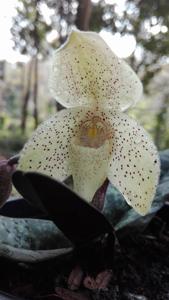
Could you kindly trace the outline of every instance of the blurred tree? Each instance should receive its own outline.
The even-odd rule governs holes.
[[[21,128],[23,132],[26,126],[27,112],[28,103],[31,93],[31,79],[33,73],[33,81],[34,79],[32,90],[33,94],[34,110],[33,114],[35,122],[35,128],[38,124],[38,109],[37,104],[38,82],[38,59],[40,54],[42,58],[48,54],[48,50],[45,37],[47,33],[51,30],[51,26],[46,22],[43,16],[41,10],[41,0],[31,0],[33,1],[25,0],[18,0],[17,14],[13,20],[13,25],[11,31],[13,35],[13,39],[15,44],[15,48],[19,50],[23,54],[27,54],[30,58],[29,69],[27,73],[27,87],[23,98],[23,102],[21,122]]]
[[[85,31],[89,30],[90,21],[92,9],[91,0],[85,0],[87,1],[81,0],[79,0],[79,3],[77,13],[76,19],[75,23],[77,27],[79,30],[83,30]]]
[[[100,0],[98,2],[93,4],[93,13],[92,17],[91,28],[98,31],[104,28],[113,33],[119,33],[123,36],[127,34],[135,37],[136,41],[136,48],[133,54],[130,58],[130,62],[135,70],[140,73],[145,84],[147,86],[150,80],[159,69],[169,55],[169,4],[168,0],[126,0],[120,5],[116,2],[114,0],[112,5],[110,1]]]
[[[90,22],[90,30],[98,32],[104,27],[105,27],[104,17],[105,9],[105,3],[103,6],[101,1],[100,1],[96,4],[97,3],[92,3],[92,12]]]
[[[156,73],[153,79],[149,85],[149,88],[150,94],[153,98],[152,108],[155,112],[155,122],[153,131],[154,137],[155,142],[159,149],[163,149],[169,147],[169,84],[168,86],[169,78],[169,65],[165,65],[160,72]]]
[[[53,13],[51,17],[52,22],[52,26],[57,32],[59,37],[59,41],[61,45],[66,39],[71,27],[75,24],[76,17],[77,15],[77,11],[79,3],[77,0],[46,0],[45,2],[49,8],[53,10]],[[88,0],[83,1],[83,2],[87,1],[88,3]]]
[[[27,82],[23,100],[21,124],[22,131],[24,131],[26,126],[28,104],[31,94],[31,88],[33,92],[34,110],[33,114],[35,122],[35,128],[38,123],[37,94],[38,92],[38,58],[39,54],[44,57],[48,54],[50,45],[46,43],[46,36],[53,31],[58,37],[51,41],[51,45],[56,47],[65,41],[70,29],[75,23],[78,28],[82,30],[86,30],[89,28],[89,24],[91,9],[91,0],[84,1],[82,0],[79,3],[75,0],[62,1],[48,0],[47,1],[41,0],[35,0],[31,1],[27,0],[19,0],[18,3],[17,14],[14,18],[13,26],[11,30],[13,35],[13,39],[15,43],[15,48],[20,50],[19,51],[23,54],[29,55],[31,59],[29,65],[29,69],[27,73]],[[50,21],[46,19],[45,14],[49,14]],[[34,81],[32,82],[32,73]]]
[[[122,37],[126,35],[135,37],[136,43],[136,47],[134,52],[128,59],[131,65],[140,76],[144,84],[144,89],[147,94],[149,93],[149,84],[153,79],[153,78],[163,67],[168,61],[169,57],[169,4],[168,0],[127,0],[118,5],[118,2],[112,2],[104,0],[101,0],[97,3],[93,3],[93,12],[91,25],[91,29],[99,31],[104,28],[113,33],[120,33]],[[169,98],[169,94],[164,93],[164,86],[168,85],[165,81],[163,88],[159,90],[164,97],[162,100],[158,92],[158,103],[160,103],[154,117],[154,127],[152,131],[154,136],[155,142],[159,149],[163,149],[169,146],[168,130],[169,126],[169,116],[168,112]],[[153,107],[153,99],[151,104]],[[157,94],[157,89],[154,88]],[[149,113],[152,113],[151,108]]]
[[[53,33],[56,36],[50,44],[57,46],[64,42],[72,26],[75,25],[82,30],[90,30],[99,31],[104,28],[114,34],[118,33],[124,36],[126,35],[134,37],[136,41],[136,48],[129,59],[132,66],[138,73],[144,82],[144,86],[148,92],[149,83],[157,72],[167,60],[169,55],[169,4],[168,0],[132,0],[120,1],[120,5],[118,1],[102,0],[94,1],[84,0],[27,0],[19,0],[18,13],[14,21],[14,25],[12,30],[15,43],[15,47],[19,49],[21,53],[26,53],[31,57],[31,61],[29,67],[28,77],[31,79],[33,71],[35,80],[33,85],[34,97],[34,111],[35,125],[38,121],[37,104],[37,98],[38,84],[36,84],[38,75],[38,59],[40,54],[44,58],[49,50],[49,44],[46,43],[46,38],[49,33]],[[30,97],[30,92],[31,80],[28,81],[24,99],[22,124],[22,128],[25,128],[27,104]],[[157,118],[156,123],[165,124],[167,116],[164,107],[161,106],[156,116]],[[157,136],[160,136],[158,126],[156,126],[156,132],[154,135],[158,141]],[[45,16],[47,15],[50,22]]]
[[[26,81],[26,86],[24,86],[22,105],[21,118],[21,130],[24,132],[26,128],[27,112],[28,106],[28,102],[30,98],[31,88],[31,79],[33,64],[33,60],[30,60],[29,64],[28,65],[28,71]]]

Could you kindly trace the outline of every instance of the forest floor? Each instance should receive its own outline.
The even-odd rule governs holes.
[[[112,278],[106,290],[89,290],[82,287],[75,293],[75,297],[71,295],[66,299],[74,300],[78,299],[85,300],[116,300],[120,299],[133,300],[165,300],[169,299],[169,210],[169,206],[165,205],[153,219],[144,233],[139,234],[127,235],[120,240],[120,248],[115,250],[112,274]],[[50,300],[54,299],[59,300],[60,298],[56,296],[55,289],[57,286],[67,288],[66,284],[68,276],[72,267],[72,263],[69,257],[58,265],[58,262],[52,261],[35,265],[17,264],[4,259],[0,259],[0,290],[6,293],[11,294],[26,299],[39,299]],[[1,300],[14,299],[4,295],[0,297]]]

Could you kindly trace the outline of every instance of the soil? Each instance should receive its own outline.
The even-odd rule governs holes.
[[[166,204],[153,219],[146,230],[140,234],[128,234],[119,241],[120,247],[115,246],[112,278],[106,290],[88,290],[81,286],[77,294],[77,299],[104,300],[114,300],[118,299],[135,300],[135,299],[142,300],[152,299],[159,300],[165,300],[169,299],[169,214],[169,206]],[[69,273],[73,267],[71,256],[59,262],[54,261],[33,265],[15,263],[2,259],[0,261],[0,290],[6,293],[11,294],[26,299],[59,299],[55,293],[56,286],[67,288],[67,281]],[[77,300],[70,295],[69,300]],[[0,299],[13,299],[11,298],[5,298],[0,295]]]

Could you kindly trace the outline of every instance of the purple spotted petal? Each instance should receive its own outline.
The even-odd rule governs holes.
[[[25,171],[36,171],[50,176],[62,181],[67,177],[72,174],[69,164],[70,156],[70,151],[69,151],[71,139],[74,137],[79,123],[81,119],[85,118],[88,109],[80,108],[74,108],[67,110],[63,110],[58,113],[40,125],[26,144],[24,148],[21,152],[19,163],[17,169]]]
[[[114,132],[112,138],[113,142],[112,151],[112,155],[109,169],[108,170],[108,177],[112,184],[119,189],[119,190],[123,195],[128,203],[130,205],[139,213],[143,215],[147,213],[150,208],[155,193],[160,171],[159,160],[158,154],[156,148],[151,139],[142,127],[141,127],[133,120],[121,113],[114,115],[110,113],[109,114],[110,121]]]
[[[139,100],[142,93],[142,85],[139,79],[132,69],[115,55],[104,41],[97,33],[91,32],[87,32],[73,31],[65,45],[60,48],[54,53],[53,63],[50,80],[50,89],[54,97],[59,102],[66,107],[72,107],[81,105],[90,106],[96,106],[103,107],[108,106],[114,109],[120,106],[122,110],[127,108]]]

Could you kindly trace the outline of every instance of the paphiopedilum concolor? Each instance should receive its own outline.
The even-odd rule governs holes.
[[[67,108],[56,114],[39,126],[22,151],[18,169],[25,171],[35,171],[43,173],[62,181],[69,175],[73,175],[74,190],[87,200],[91,201],[97,189],[102,185],[106,178],[121,192],[129,205],[142,215],[146,214],[150,207],[155,193],[159,175],[159,160],[156,148],[151,139],[144,130],[137,123],[122,112],[133,105],[140,99],[142,92],[142,85],[139,79],[132,69],[115,55],[98,34],[91,32],[72,31],[68,40],[54,55],[50,86],[53,95],[57,101]]]

